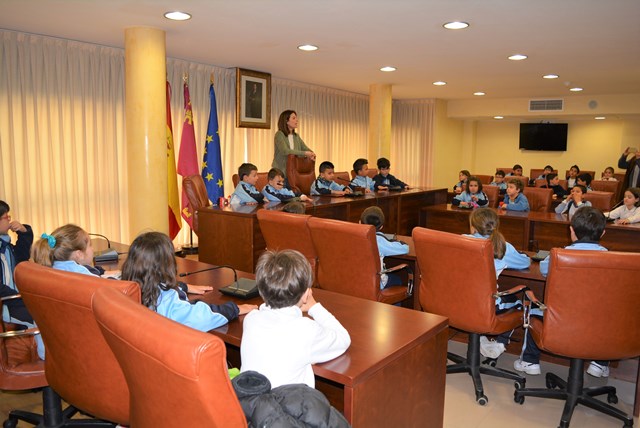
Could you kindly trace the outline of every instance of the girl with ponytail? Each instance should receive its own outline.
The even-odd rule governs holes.
[[[50,234],[43,233],[40,238],[34,244],[32,248],[32,257],[34,262],[46,266],[61,270],[97,276],[101,274],[92,266],[93,260],[93,250],[88,233],[78,226],[71,224],[67,224],[56,229]]]

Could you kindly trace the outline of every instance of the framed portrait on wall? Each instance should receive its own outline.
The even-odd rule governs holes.
[[[269,129],[271,117],[271,74],[260,72],[240,68],[236,68],[236,127],[261,128]]]

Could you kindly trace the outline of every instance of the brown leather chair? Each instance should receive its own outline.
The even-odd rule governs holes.
[[[44,414],[40,415],[20,410],[14,410],[10,412],[4,426],[15,427],[19,420],[35,425],[54,426],[53,422],[62,420],[59,397],[49,388],[45,375],[44,361],[38,358],[35,341],[33,337],[38,331],[37,329],[19,330],[13,330],[18,326],[0,321],[0,391],[20,391],[43,388],[43,404]],[[0,298],[0,314],[2,312],[3,301],[13,298],[21,298],[12,296]],[[72,413],[67,411],[65,417],[70,417]]]
[[[308,224],[315,249],[319,259],[318,268],[318,286],[323,289],[379,302],[394,304],[402,301],[408,298],[412,292],[412,275],[409,275],[409,286],[392,286],[380,290],[380,274],[397,271],[408,267],[405,263],[388,269],[382,272],[380,257],[376,240],[374,226],[349,222],[311,217]]]
[[[589,201],[593,207],[597,208],[602,211],[609,211],[614,204],[614,193],[610,192],[593,191],[587,193],[583,196],[585,200]]]
[[[542,188],[538,187],[525,187],[523,193],[527,197],[529,204],[531,212],[551,212],[552,208],[553,189]]]
[[[193,229],[197,236],[199,230],[198,219],[198,210],[211,206],[211,202],[210,202],[204,181],[201,175],[197,174],[189,176],[183,178],[183,188],[187,196],[190,212],[194,212]]]
[[[529,177],[523,176],[506,176],[504,181],[508,184],[510,180],[515,179],[520,180],[525,188],[528,187],[529,183]]]
[[[170,426],[199,427],[247,427],[246,420],[228,376],[225,344],[220,338],[185,326],[160,315],[133,301],[113,288],[104,287],[96,291],[92,304],[97,324],[123,370],[130,392],[130,426],[140,428]]]
[[[487,196],[489,200],[488,206],[493,208],[497,208],[500,201],[504,199],[504,198],[500,196],[499,191],[499,187],[490,185],[483,185],[483,191]]]
[[[581,174],[588,173],[591,175],[592,179],[595,179],[595,171],[587,170],[580,170],[580,173],[577,175]],[[566,170],[565,177],[568,177],[569,175],[569,170]]]
[[[541,175],[544,174],[544,168],[540,169],[531,169],[530,172],[530,177],[535,180]],[[558,174],[558,170],[556,169],[557,170],[553,170],[553,173]]]
[[[315,161],[314,161],[307,157],[302,157],[294,155],[288,155],[287,157],[286,174],[289,185],[294,191],[300,192],[306,195],[310,195],[310,189],[313,182],[316,178]]]
[[[482,184],[485,185],[489,185],[492,181],[494,176],[490,175],[474,174],[473,176],[479,179]]]
[[[367,172],[367,176],[373,179],[378,173],[377,169],[375,169],[370,168]],[[351,179],[353,180],[356,176],[356,172],[353,170],[350,171]]]
[[[513,171],[512,167],[500,168],[502,167],[497,167],[496,170],[496,172],[500,170],[502,170],[505,174],[506,175],[512,173]]]
[[[112,287],[123,293],[139,305],[141,297],[139,286],[132,282],[112,280],[53,269],[30,262],[22,262],[15,268],[15,278],[25,303],[41,332],[46,349],[45,372],[48,383],[64,400],[80,410],[100,419],[125,425],[129,425],[129,393],[122,370],[102,335],[94,318],[91,301],[96,290],[102,287]]]
[[[494,262],[493,249],[489,240],[480,239],[423,228],[415,227],[412,234],[417,258],[421,273],[419,298],[423,311],[449,317],[449,327],[469,333],[467,353],[466,358],[450,353],[447,358],[456,364],[447,366],[447,373],[469,373],[473,380],[476,400],[481,405],[487,404],[488,400],[484,393],[480,374],[494,376],[514,380],[519,387],[524,387],[525,379],[517,374],[503,369],[480,363],[480,335],[497,335],[516,328],[522,325],[522,312],[514,309],[496,315],[495,300],[498,292]],[[464,269],[460,268],[460,260],[473,261],[473,267],[466,265]],[[509,294],[521,291],[525,286],[519,286],[509,291]]]
[[[623,197],[623,188],[622,190],[623,181],[594,180],[591,183],[591,187],[593,191],[612,192],[614,196],[614,200],[617,201],[621,200]]]
[[[257,175],[258,175],[258,179],[255,186],[260,192],[268,183],[268,172],[258,172]],[[235,189],[237,186],[239,182],[239,178],[238,174],[233,174],[232,179],[232,181]]]
[[[305,256],[311,265],[314,275],[314,284],[317,284],[317,271],[318,259],[316,251],[312,241],[311,234],[308,225],[308,219],[312,216],[301,214],[294,214],[273,210],[262,209],[257,211],[257,216],[262,233],[266,243],[266,248],[273,251],[285,249],[290,249],[297,250]]]
[[[556,248],[551,250],[549,268],[544,297],[544,319],[531,318],[529,328],[533,338],[540,349],[570,359],[569,376],[567,382],[551,372],[546,374],[547,389],[516,389],[514,397],[516,402],[522,404],[525,396],[560,399],[566,401],[560,423],[560,427],[568,427],[576,404],[581,404],[621,420],[630,428],[634,419],[620,410],[594,398],[598,395],[607,394],[608,403],[617,403],[616,389],[611,386],[583,388],[584,360],[614,360],[632,358],[640,355],[640,321],[637,304],[640,300],[640,288],[637,281],[640,276],[640,254],[615,252],[583,251]],[[579,285],[579,298],[576,298],[576,285]]]
[[[348,185],[351,180],[349,173],[345,171],[341,172],[335,172],[335,181],[339,184],[343,185]]]

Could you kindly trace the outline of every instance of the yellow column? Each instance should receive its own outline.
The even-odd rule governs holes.
[[[133,27],[125,29],[125,98],[126,120],[129,223],[130,241],[142,231],[153,230],[168,233],[167,159],[166,132],[166,97],[165,93],[166,69],[165,31],[146,27]]]
[[[383,157],[390,158],[391,119],[392,109],[392,86],[389,84],[370,84],[370,91],[369,131],[368,159],[370,168],[375,168],[376,162],[379,157]]]

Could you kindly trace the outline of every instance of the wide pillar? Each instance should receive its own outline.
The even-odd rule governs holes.
[[[133,27],[125,29],[125,96],[128,187],[129,225],[130,241],[142,231],[151,230],[168,233],[168,221],[166,119],[166,62],[165,31],[146,27]]]
[[[392,85],[388,84],[370,84],[369,132],[368,158],[370,168],[375,168],[376,162],[379,157],[383,157],[390,158],[391,121],[392,107]]]

